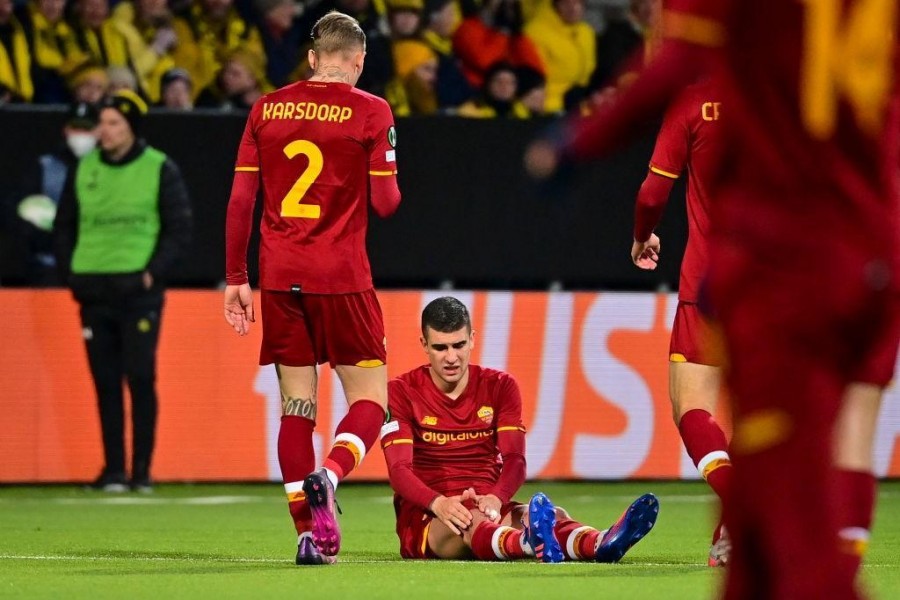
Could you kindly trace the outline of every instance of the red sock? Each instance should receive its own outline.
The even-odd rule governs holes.
[[[846,470],[837,470],[836,475],[838,506],[839,543],[842,553],[842,568],[846,570],[846,576],[854,580],[859,569],[868,544],[874,509],[876,490],[876,481],[874,475],[869,472]]]
[[[596,529],[570,519],[559,519],[554,529],[554,535],[568,560],[595,560],[595,548],[601,532]]]
[[[720,498],[724,499],[729,486],[732,472],[731,462],[727,450],[728,445],[723,431],[710,413],[701,409],[693,409],[683,415],[679,424],[679,430],[683,441],[688,453],[701,475]]]
[[[337,427],[333,446],[328,456],[324,462],[324,467],[334,472],[339,481],[343,479],[362,462],[367,452],[377,440],[384,421],[385,413],[383,408],[376,402],[364,399],[354,402],[350,407],[348,412]]]
[[[278,457],[289,505],[289,509],[298,534],[311,530],[311,513],[302,489],[302,483],[307,474],[315,468],[315,455],[312,439],[315,423],[308,419],[297,416],[282,416],[278,439]]]
[[[473,532],[471,542],[471,550],[478,560],[513,560],[528,557],[524,545],[524,535],[522,530],[507,526],[498,525],[488,521],[481,521]]]

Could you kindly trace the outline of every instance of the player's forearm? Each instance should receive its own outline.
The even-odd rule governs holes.
[[[429,510],[432,503],[441,494],[428,486],[417,477],[412,469],[411,464],[388,464],[390,483],[394,491],[407,501],[427,510]]]
[[[391,216],[397,209],[401,200],[401,194],[398,185],[396,175],[384,176],[374,175],[370,177],[371,203],[378,217],[385,218]]]
[[[579,161],[604,156],[636,136],[644,123],[661,115],[667,105],[681,89],[705,70],[711,50],[677,41],[669,41],[664,44],[656,58],[642,71],[639,77],[608,106],[588,117],[569,124],[568,135],[561,148],[561,157],[573,161]]]
[[[524,454],[503,454],[503,465],[500,476],[490,493],[496,496],[504,503],[508,502],[516,493],[521,487],[525,481],[526,475],[526,463]]]
[[[241,285],[248,282],[247,267],[247,250],[251,233],[253,208],[258,188],[258,172],[236,172],[227,211],[226,226],[226,284],[231,285]]]
[[[675,180],[655,173],[649,172],[638,193],[635,209],[634,239],[639,242],[647,241],[661,220],[671,190]]]
[[[524,429],[500,431],[499,435],[498,446],[503,463],[500,475],[491,492],[499,498],[504,503],[509,501],[521,487],[525,480],[526,474],[525,445],[525,436]]]

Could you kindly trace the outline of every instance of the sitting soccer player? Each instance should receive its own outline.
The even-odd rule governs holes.
[[[382,430],[382,444],[395,497],[396,527],[403,558],[424,558],[502,560],[536,557],[547,563],[574,560],[619,561],[629,549],[649,532],[658,517],[659,505],[655,496],[647,493],[636,500],[609,529],[601,531],[571,519],[564,509],[558,508],[542,493],[535,494],[527,506],[510,500],[525,480],[525,429],[522,424],[520,391],[515,379],[507,373],[468,364],[474,344],[469,312],[455,297],[441,297],[426,305],[422,315],[422,344],[430,362],[389,382],[389,420]]]

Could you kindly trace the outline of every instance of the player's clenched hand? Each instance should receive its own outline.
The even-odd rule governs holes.
[[[247,335],[250,327],[250,323],[255,321],[252,292],[248,283],[240,285],[227,285],[225,289],[224,302],[224,313],[225,319],[234,329],[241,336]]]
[[[650,238],[644,242],[634,241],[631,252],[632,259],[635,265],[642,269],[651,270],[656,269],[660,250],[660,238],[655,234],[651,234]]]
[[[477,496],[477,508],[491,521],[495,523],[500,522],[502,503],[498,497],[492,494]]]
[[[463,495],[450,497],[442,496],[437,497],[432,503],[430,507],[431,512],[452,531],[457,535],[461,535],[461,530],[467,529],[472,521],[472,516],[470,511],[462,504]]]

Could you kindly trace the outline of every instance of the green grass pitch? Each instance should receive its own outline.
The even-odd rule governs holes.
[[[693,599],[714,597],[723,573],[705,566],[715,500],[701,483],[640,482],[636,483],[528,483],[519,494],[520,501],[540,489],[580,521],[602,528],[611,523],[635,496],[650,490],[660,497],[661,511],[657,527],[618,564],[569,563],[547,565],[530,562],[500,563],[399,560],[389,490],[385,485],[343,485],[337,493],[342,506],[343,548],[337,566],[294,567],[295,538],[279,485],[159,485],[152,495],[110,495],[69,487],[0,487],[0,598],[296,598],[437,599],[612,598]],[[868,591],[876,598],[900,598],[900,482],[881,485],[875,531],[864,574]]]

